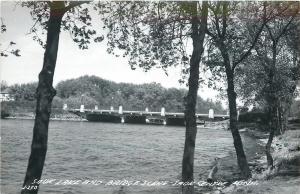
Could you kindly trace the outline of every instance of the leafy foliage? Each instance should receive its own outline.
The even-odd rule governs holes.
[[[187,41],[191,34],[191,29],[190,21],[192,13],[189,12],[189,4],[182,2],[149,2],[145,1],[137,2],[128,2],[121,1],[117,2],[113,2],[99,3],[97,9],[103,16],[104,29],[107,30],[108,52],[118,56],[129,57],[129,63],[132,69],[139,67],[147,71],[155,66],[163,69],[167,73],[166,68],[170,66],[182,65],[183,69],[186,70],[189,62],[189,56],[187,55],[186,48]]]
[[[274,16],[272,20],[270,20],[264,29],[255,48],[255,52],[236,70],[237,75],[238,91],[242,99],[249,105],[255,103],[266,104],[275,102],[268,102],[268,96],[273,95],[282,103],[286,103],[290,104],[291,99],[296,95],[295,91],[296,85],[300,77],[300,67],[298,49],[299,51],[299,32],[298,30],[300,25],[299,15],[286,8],[287,13],[283,13],[279,16]],[[277,13],[279,8],[277,6]]]
[[[7,82],[3,80],[1,80],[0,85],[0,87],[1,91],[5,90],[8,86]]]
[[[35,82],[33,83],[19,84],[15,84],[11,86],[7,87],[9,88],[9,93],[13,95],[16,101],[34,101],[35,99],[35,92],[37,87],[37,83]]]
[[[263,25],[264,11],[261,3],[253,2],[211,2],[210,11],[210,21],[207,32],[209,36],[207,54],[205,57],[206,71],[208,70],[212,72],[212,76],[208,85],[217,88],[214,81],[225,81],[225,74],[227,70],[234,72],[236,66],[242,62],[251,52],[252,47],[256,40],[255,33],[260,31]],[[228,67],[224,64],[230,65]]]
[[[5,49],[3,48],[0,49],[0,57],[8,57],[9,53],[10,54],[14,55],[18,57],[22,55],[20,55],[20,51],[21,50],[14,48],[16,44],[16,43],[12,41],[10,41],[10,42],[6,47]],[[1,22],[1,34],[7,32],[7,28],[5,24],[3,23],[3,19],[2,17],[0,18]],[[0,46],[3,46],[1,43]]]
[[[186,94],[186,90],[173,88],[166,89],[157,83],[143,84],[139,85],[124,83],[119,83],[119,84],[99,78],[95,76],[84,76],[79,78],[63,81],[57,84],[57,95],[63,99],[74,97],[74,96],[81,97],[81,95],[88,96],[94,99],[98,102],[99,108],[104,109],[108,108],[111,106],[117,107],[122,104],[124,110],[145,110],[146,106],[151,111],[160,111],[161,107],[165,107],[168,112],[184,112],[184,107],[183,100]],[[209,100],[205,101],[199,97],[198,98],[197,111],[201,113],[207,113],[210,108],[214,108],[216,113],[225,113],[220,102],[216,104]]]
[[[124,110],[145,110],[146,106],[151,111],[160,111],[161,107],[165,107],[166,111],[171,112],[184,112],[184,106],[183,101],[187,91],[183,89],[169,88],[170,89],[163,88],[160,84],[156,83],[143,84],[139,85],[126,83],[117,83],[99,78],[95,76],[84,76],[76,79],[72,79],[59,82],[56,87],[57,92],[57,96],[54,97],[52,104],[52,109],[62,109],[63,104],[67,104],[69,108],[79,108],[81,104],[85,104],[85,108],[94,108],[95,105],[98,105],[99,109],[109,109],[111,105],[116,108],[120,105],[122,105]],[[37,83],[30,83],[28,84],[15,84],[9,87],[10,93],[14,95],[18,106],[30,109],[32,111],[34,110],[35,92]],[[198,96],[196,109],[198,113],[207,113],[210,108],[214,109],[215,113],[226,113],[220,102],[214,102],[210,100],[204,100]]]
[[[77,44],[80,49],[87,49],[91,41],[97,42],[101,42],[103,40],[103,36],[98,34],[92,24],[91,10],[86,7],[83,3],[91,3],[88,1],[84,2],[78,1],[79,2],[71,1],[67,1],[65,2],[61,2],[58,7],[52,8],[65,13],[62,22],[62,30],[69,32],[70,35],[73,41]],[[26,7],[30,9],[30,13],[34,22],[34,23],[29,32],[31,35],[32,33],[33,40],[37,41],[45,49],[45,42],[42,36],[46,34],[48,21],[50,16],[50,9],[51,3],[44,1],[25,1],[21,3],[21,6]]]
[[[98,102],[96,100],[91,97],[83,95],[81,96],[72,96],[64,100],[63,102],[69,106],[70,107],[72,107],[79,108],[81,104],[84,104],[85,108],[93,109],[96,104],[97,106]]]

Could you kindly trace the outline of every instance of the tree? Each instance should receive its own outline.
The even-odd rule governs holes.
[[[197,11],[197,4],[193,5],[193,9],[192,13],[197,13],[197,14],[192,15],[191,23],[192,25],[192,32],[191,36],[193,43],[193,50],[192,55],[190,61],[190,74],[188,83],[189,85],[189,90],[186,99],[185,111],[186,131],[186,137],[185,142],[183,159],[182,166],[182,180],[185,182],[190,182],[194,180],[193,175],[194,156],[195,144],[197,129],[195,110],[197,100],[197,96],[199,84],[199,66],[204,49],[203,45],[206,31],[207,27],[208,3],[207,2],[203,2],[201,13],[201,20],[199,20]],[[193,188],[192,188],[191,192],[189,186],[186,193],[194,193]]]
[[[207,16],[208,2],[205,1],[201,3],[199,2],[112,2],[113,6],[99,6],[104,16],[104,24],[108,31],[108,52],[118,55],[129,56],[129,62],[132,68],[141,67],[146,71],[155,66],[159,66],[164,70],[171,65],[184,64],[189,75],[188,83],[189,87],[188,93],[185,99],[185,110],[186,130],[185,145],[182,164],[182,181],[191,183],[194,179],[193,173],[194,161],[195,140],[197,130],[195,112],[199,82],[199,65],[204,48],[203,45],[207,23]],[[185,48],[185,42],[191,37],[193,50],[191,57],[187,56]],[[194,187],[192,186],[184,186],[184,193],[194,193]]]
[[[265,102],[270,125],[270,132],[267,144],[265,149],[266,153],[268,166],[273,168],[273,160],[270,150],[274,135],[282,134],[285,130],[287,126],[287,115],[294,96],[294,92],[296,88],[296,84],[300,76],[300,67],[297,61],[296,49],[291,42],[287,40],[289,33],[296,35],[296,31],[299,26],[299,21],[296,20],[297,16],[299,17],[299,3],[282,2],[280,3],[270,3],[269,7],[267,11],[272,17],[265,26],[264,30],[255,48],[256,52],[249,59],[246,63],[252,63],[247,68],[246,64],[241,70],[243,72],[245,80],[247,80],[247,84],[252,83],[248,86],[242,85],[241,88],[244,88],[244,95],[249,95],[249,91],[257,98],[255,99]]]
[[[114,21],[115,17],[110,18],[106,17],[104,19],[105,26],[108,26],[108,40],[117,40],[116,42],[112,41],[108,41],[109,47],[108,52],[112,54],[116,45],[121,49],[126,50],[125,55],[131,56],[130,60],[133,70],[137,64],[147,70],[159,63],[164,70],[170,64],[174,65],[182,62],[188,64],[188,58],[185,53],[183,40],[187,40],[186,36],[194,38],[194,49],[192,57],[190,61],[191,65],[190,92],[187,99],[186,113],[189,124],[187,126],[187,147],[184,155],[183,174],[184,180],[193,180],[193,156],[196,131],[195,112],[193,106],[196,100],[198,85],[198,81],[199,64],[203,49],[202,45],[205,33],[207,12],[207,2],[204,1],[200,19],[197,14],[200,13],[200,4],[195,2],[185,3],[180,3],[174,2],[170,3],[162,2],[157,3],[141,2],[137,3],[127,2],[99,2],[94,8],[101,13],[108,14],[113,12],[112,10],[117,8],[118,16],[118,20]],[[36,115],[33,132],[33,137],[30,156],[27,170],[23,186],[22,194],[29,193],[37,193],[39,184],[33,180],[41,178],[43,168],[47,149],[48,129],[51,106],[52,100],[56,93],[53,87],[53,77],[55,69],[59,39],[60,29],[69,31],[73,39],[81,49],[87,49],[91,39],[94,37],[94,41],[97,42],[104,40],[102,36],[96,36],[95,30],[91,29],[91,19],[88,9],[80,6],[86,2],[51,1],[53,2],[22,2],[22,6],[25,6],[31,9],[31,14],[36,23],[31,29],[34,39],[45,48],[44,62],[42,70],[39,75],[39,81],[36,93],[37,99]],[[145,22],[150,29],[147,33],[150,36],[145,36],[140,27],[137,27],[139,22]],[[37,32],[40,28],[45,33],[47,33],[47,40],[45,45]],[[135,26],[130,33],[131,40],[127,39],[129,36],[129,31],[123,27],[128,27],[132,24]],[[120,24],[122,28],[114,28],[114,26],[109,24],[110,21]],[[114,36],[115,32],[120,32],[119,29],[123,29],[121,37]],[[126,8],[131,15],[131,17],[126,17]],[[28,190],[26,186],[32,186],[36,189]],[[127,41],[136,43],[130,45]],[[109,6],[110,3],[117,6]],[[172,13],[170,16],[165,13]],[[168,38],[163,37],[167,34]],[[123,25],[127,22],[129,25]],[[144,11],[143,15],[140,11]]]
[[[4,89],[8,88],[8,85],[6,81],[2,80],[1,79],[0,86],[1,91],[6,90]]]
[[[80,96],[73,96],[68,98],[64,100],[64,103],[68,105],[68,107],[72,108],[76,108],[77,109],[82,105],[84,105],[85,108],[92,109],[96,106],[94,105],[98,105],[98,102],[93,98],[87,95],[84,95],[84,94]]]
[[[38,192],[39,184],[35,180],[39,180],[41,177],[47,150],[49,118],[50,116],[52,100],[56,93],[55,89],[53,87],[53,78],[55,70],[61,26],[63,26],[62,30],[69,30],[70,34],[74,35],[73,39],[81,49],[86,49],[91,38],[97,33],[89,28],[91,18],[89,14],[88,9],[79,7],[82,3],[87,3],[78,1],[74,2],[55,1],[47,2],[22,2],[21,5],[31,9],[30,13],[35,21],[34,25],[31,29],[31,33],[35,34],[33,38],[39,42],[45,49],[44,61],[42,69],[39,75],[39,80],[36,92],[37,103],[36,106],[36,115],[34,123],[32,144],[31,147],[31,153],[29,158],[27,170],[23,185],[22,194],[35,194]],[[47,32],[47,37],[46,44],[40,39],[37,32],[38,27]],[[100,41],[101,37],[95,37],[95,42]]]
[[[37,86],[37,83],[35,82],[31,83],[23,84],[15,84],[11,86],[9,86],[10,92],[13,94],[16,101],[33,101],[36,99],[35,95],[35,91]]]
[[[163,106],[167,112],[184,112],[184,96],[186,96],[187,90],[183,89],[170,88],[168,89],[161,86],[163,85],[153,82],[154,83],[140,84],[117,83],[102,79],[95,76],[80,76],[82,77],[62,81],[57,84],[56,88],[57,92],[57,96],[64,100],[83,95],[91,97],[96,100],[100,109],[109,109],[111,105],[115,107],[121,105],[122,105],[124,110],[144,110],[147,106],[149,111],[160,111]],[[197,98],[197,107],[196,109],[198,113],[207,113],[210,108],[212,108],[219,113],[224,113],[223,106],[219,103],[214,103],[211,101],[205,101],[199,95]],[[68,107],[73,107],[67,101]],[[72,108],[79,108],[80,102],[78,105]]]
[[[212,2],[210,5],[210,18],[211,22],[207,30],[207,33],[210,38],[210,45],[208,51],[207,64],[214,74],[218,74],[225,71],[227,84],[227,92],[230,114],[230,129],[233,137],[237,158],[237,162],[240,169],[241,173],[244,178],[250,178],[251,174],[243,147],[242,141],[237,126],[237,111],[235,85],[234,80],[235,68],[250,55],[262,31],[266,21],[265,5],[262,7],[260,3],[246,2]],[[249,27],[255,31],[254,36],[250,37],[249,32]]]

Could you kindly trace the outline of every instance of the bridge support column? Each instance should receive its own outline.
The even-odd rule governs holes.
[[[119,106],[118,114],[119,112],[119,114],[123,114],[123,107],[121,106]]]
[[[165,116],[165,108],[163,106],[161,109],[161,116]]]
[[[80,112],[84,112],[84,105],[81,105],[80,108]]]
[[[163,125],[166,125],[167,123],[166,119],[163,120]]]
[[[209,113],[208,116],[210,119],[214,119],[214,110],[213,109],[209,109]]]

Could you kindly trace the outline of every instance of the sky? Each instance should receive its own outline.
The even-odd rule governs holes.
[[[137,84],[155,82],[160,83],[163,87],[188,88],[184,85],[180,85],[178,81],[181,77],[181,67],[179,66],[168,69],[168,77],[162,69],[155,68],[146,73],[141,69],[131,70],[126,58],[116,57],[107,53],[105,42],[90,45],[88,50],[80,50],[76,44],[72,40],[70,36],[67,32],[62,31],[60,35],[60,39],[56,66],[54,78],[54,85],[63,80],[79,77],[85,75],[94,75],[102,78],[120,83],[120,82],[133,83]],[[3,21],[7,27],[7,32],[0,35],[0,50],[4,50],[11,40],[17,44],[15,47],[21,50],[21,57],[10,56],[0,58],[0,76],[1,80],[5,80],[9,85],[17,83],[25,83],[38,81],[38,74],[42,67],[43,62],[44,50],[37,42],[32,39],[32,35],[28,34],[29,30],[33,26],[34,22],[31,18],[28,8],[23,8],[19,6],[15,6],[15,3],[11,1],[1,1],[1,10],[0,14]],[[201,85],[198,94],[205,99],[209,98],[215,101],[217,98],[218,92]]]

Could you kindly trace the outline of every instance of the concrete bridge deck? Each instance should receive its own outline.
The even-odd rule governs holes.
[[[139,111],[123,111],[121,106],[118,110],[106,110],[86,109],[80,108],[82,109],[64,109],[71,113],[84,117],[89,121],[109,122],[120,123],[137,123],[144,124],[148,123],[153,124],[176,125],[181,125],[181,126],[185,125],[184,113],[172,112],[165,112],[164,108],[162,108],[161,112]],[[203,123],[206,121],[219,121],[229,119],[229,115],[214,114],[212,108],[208,114],[202,114],[196,113],[197,123]]]

